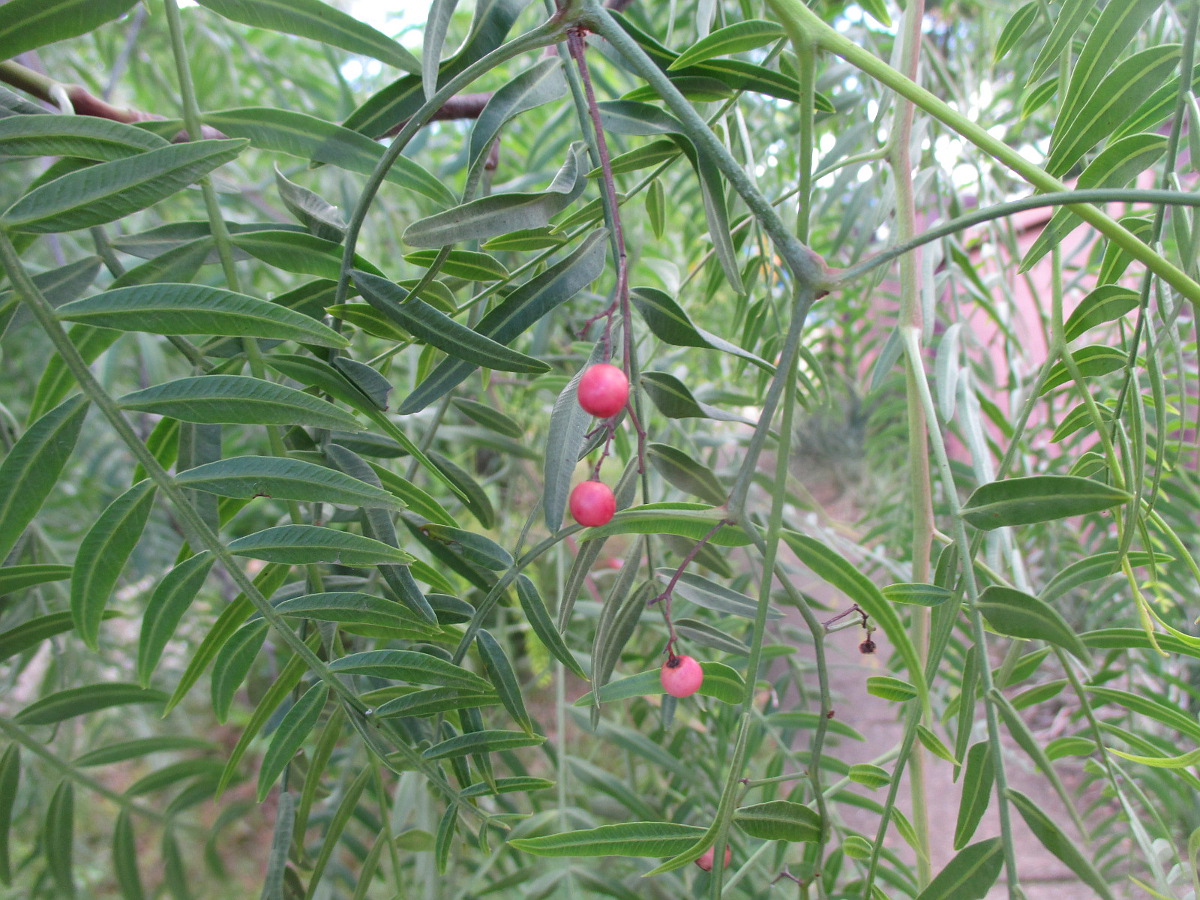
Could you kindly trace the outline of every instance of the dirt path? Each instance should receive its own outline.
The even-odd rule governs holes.
[[[886,673],[883,655],[863,656],[857,647],[863,636],[854,628],[832,634],[827,643],[837,719],[864,734],[866,741],[842,740],[836,747],[836,756],[850,764],[870,762],[902,741],[903,729],[897,718],[897,705],[867,694],[866,678]],[[1096,893],[1046,850],[1018,816],[1014,815],[1018,870],[1027,900],[1094,900]],[[954,782],[952,765],[926,753],[926,773],[933,867],[936,874],[954,855],[952,844],[961,796],[961,783]],[[1077,837],[1061,800],[1019,749],[1015,749],[1004,759],[1011,786],[1042,804],[1043,811],[1073,837]],[[873,840],[879,817],[868,811],[845,805],[838,810],[847,824]],[[998,816],[994,799],[971,842],[1000,835]],[[892,828],[886,845],[907,860],[915,860],[915,854]],[[910,792],[906,773],[898,805],[907,816],[911,813]],[[881,803],[886,797],[887,787],[873,791],[855,784],[855,789]],[[800,588],[817,596],[829,595],[829,586],[813,582]],[[1007,900],[1007,889],[1002,881],[988,894],[988,900]],[[1060,776],[1070,789],[1078,780],[1060,767]],[[979,739],[983,739],[984,723],[978,722]],[[800,628],[804,624],[793,614]]]

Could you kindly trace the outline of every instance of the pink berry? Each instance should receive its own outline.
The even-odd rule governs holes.
[[[672,656],[663,665],[661,672],[661,682],[666,693],[679,698],[690,696],[700,689],[703,681],[704,673],[699,663],[693,658],[689,656]]]
[[[712,871],[715,856],[714,847],[709,847],[695,862],[698,867],[705,871]],[[725,849],[725,867],[728,868],[731,860],[731,848],[727,845]]]
[[[605,363],[590,366],[579,382],[577,393],[579,405],[588,413],[598,418],[605,419],[614,416],[624,408],[628,400],[629,392],[629,382],[624,372],[616,366]]]
[[[612,490],[600,481],[586,481],[578,484],[572,491],[569,501],[571,514],[580,525],[594,527],[606,524],[613,518],[616,510],[616,501]]]

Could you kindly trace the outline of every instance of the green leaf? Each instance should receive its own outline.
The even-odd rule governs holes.
[[[1077,58],[1058,117],[1055,138],[1062,125],[1072,132],[1081,109],[1097,94],[1103,91],[1105,75],[1146,21],[1161,4],[1163,0],[1127,0],[1123,3],[1104,5]],[[1127,105],[1124,112],[1135,106]]]
[[[118,401],[123,408],[171,417],[187,422],[223,424],[303,425],[320,428],[361,431],[361,427],[353,416],[325,401],[297,390],[252,377],[232,375],[211,375],[183,378],[126,395]]]
[[[19,723],[25,725],[49,725],[92,712],[117,706],[137,704],[148,704],[161,705],[167,696],[160,691],[146,690],[137,685],[124,683],[104,682],[63,690],[35,702],[18,712],[14,718]]]
[[[1043,76],[1052,66],[1058,64],[1064,51],[1068,48],[1088,12],[1096,7],[1091,0],[1065,0],[1054,19],[1051,32],[1034,63],[1026,82],[1026,87]]]
[[[529,776],[516,776],[496,779],[494,785],[483,783],[476,783],[463,789],[462,796],[469,797],[486,796],[517,792],[523,793],[539,790],[545,790],[555,786],[555,782],[541,778]]]
[[[354,269],[352,276],[362,295],[375,308],[386,314],[417,338],[457,358],[478,366],[506,371],[525,373],[541,373],[549,370],[549,366],[542,361],[510,349],[449,317],[400,288],[391,281]]]
[[[1013,589],[993,585],[985,589],[978,602],[978,608],[991,627],[1001,634],[1028,639],[1040,639],[1061,647],[1085,662],[1090,661],[1090,655],[1079,637],[1055,609],[1035,597]]]
[[[410,554],[376,540],[359,535],[319,526],[301,525],[284,525],[270,528],[239,538],[229,543],[229,551],[236,555],[294,565],[305,565],[320,562],[336,563],[353,567],[366,567],[383,564],[408,564],[413,558]]]
[[[733,245],[725,191],[725,181],[716,165],[707,153],[693,146],[688,139],[682,137],[677,138],[683,151],[688,157],[698,175],[709,235],[716,256],[727,281],[736,293],[741,294],[745,292],[735,249]]]
[[[59,612],[31,618],[0,634],[0,661],[6,660],[28,649],[49,638],[73,629],[74,623],[70,612]],[[106,611],[103,618],[108,619],[116,616],[116,612]]]
[[[399,717],[422,717],[462,709],[483,706],[498,705],[501,699],[493,692],[466,692],[458,688],[439,687],[414,691],[388,701],[373,710],[372,715],[378,718]]]
[[[351,591],[338,591],[309,594],[292,598],[276,605],[276,610],[283,615],[354,625],[363,625],[430,633],[437,630],[402,604],[377,596]]]
[[[712,333],[696,327],[690,320],[686,313],[669,294],[656,288],[636,287],[631,290],[631,300],[654,335],[670,345],[713,349],[747,360],[765,371],[774,373],[774,366],[750,352]]]
[[[717,505],[724,503],[728,495],[727,491],[710,468],[695,460],[676,448],[665,444],[651,443],[646,446],[647,457],[656,470],[673,486],[702,500]]]
[[[564,857],[620,856],[625,857],[669,857],[688,850],[705,835],[706,829],[696,826],[662,822],[631,822],[551,835],[509,840],[508,845],[537,856]]]
[[[259,771],[257,791],[257,802],[262,803],[276,780],[315,726],[328,697],[328,685],[322,681],[312,686],[288,711],[273,734],[271,742],[264,756]]]
[[[877,790],[890,784],[893,778],[884,768],[871,764],[863,763],[851,766],[848,775],[849,779],[854,782],[865,786],[872,790]]]
[[[1007,797],[1017,809],[1028,826],[1044,847],[1067,866],[1079,879],[1091,887],[1102,900],[1113,900],[1113,894],[1108,884],[1088,859],[1079,850],[1077,841],[1067,836],[1042,810],[1032,799],[1009,787]]]
[[[1072,341],[1078,338],[1091,328],[1117,320],[1138,307],[1138,293],[1130,288],[1114,284],[1105,284],[1094,289],[1079,303],[1069,317],[1064,327],[1066,341]]]
[[[513,231],[539,228],[548,224],[551,218],[568,207],[582,192],[586,185],[586,152],[583,142],[575,142],[569,149],[567,159],[545,191],[502,193],[482,197],[412,223],[403,234],[404,243],[417,247],[437,247],[474,240],[481,240]]]
[[[472,128],[468,152],[468,167],[476,166],[490,148],[504,124],[524,112],[560,98],[566,93],[566,84],[560,63],[557,59],[543,59],[517,76],[493,93]]]
[[[974,834],[991,801],[991,792],[994,782],[995,767],[989,744],[985,741],[980,741],[972,746],[967,753],[962,785],[962,791],[953,841],[953,846],[956,851],[963,849]]]
[[[309,233],[315,237],[337,243],[341,243],[345,236],[347,225],[335,206],[326,201],[315,192],[291,181],[275,166],[276,187],[284,204]]]
[[[142,900],[145,896],[137,864],[138,849],[132,825],[132,817],[128,809],[122,809],[118,815],[114,825],[112,854],[115,874],[124,900]]]
[[[74,766],[83,768],[95,766],[104,766],[152,754],[186,750],[211,751],[214,745],[202,739],[180,735],[165,735],[156,737],[130,740],[104,746],[83,754],[71,761]]]
[[[423,33],[423,42],[421,62],[421,72],[422,84],[425,100],[429,101],[436,93],[440,71],[440,60],[450,22],[458,0],[432,0],[427,21]]]
[[[731,667],[717,662],[701,662],[704,679],[697,693],[734,705],[740,703],[744,695],[745,683],[741,675]],[[654,669],[604,684],[599,693],[599,702],[604,703],[637,697],[664,693],[661,681],[661,669]],[[595,705],[594,692],[588,692],[573,703],[577,708]]]
[[[30,564],[5,567],[0,568],[0,596],[21,591],[40,584],[69,579],[72,567],[66,565],[52,564]]]
[[[307,275],[336,282],[340,275],[342,249],[336,242],[307,233],[282,229],[262,229],[232,236],[232,242],[236,248],[275,268],[301,275]],[[354,264],[361,268],[378,274],[382,274],[375,265],[355,253]]]
[[[405,504],[389,492],[327,467],[295,459],[276,457],[241,456],[223,459],[181,472],[174,478],[180,486],[228,497],[247,498],[262,497],[396,510],[405,509]]]
[[[91,649],[97,650],[99,629],[105,607],[128,558],[141,537],[153,504],[155,486],[151,481],[145,480],[135,485],[111,503],[99,516],[79,545],[71,581],[70,607],[77,632]]]
[[[868,694],[893,702],[906,702],[918,696],[918,691],[913,685],[900,679],[888,676],[868,676],[866,683],[866,689]]]
[[[10,887],[12,883],[11,852],[11,828],[20,775],[20,763],[19,746],[15,743],[10,743],[0,759],[0,883]]]
[[[752,424],[743,416],[726,412],[716,407],[697,401],[688,388],[677,378],[669,373],[656,371],[643,371],[640,377],[641,385],[660,412],[669,418],[703,418]]]
[[[509,272],[497,259],[485,253],[455,249],[450,252],[443,262],[441,270],[447,276],[480,282],[505,280],[509,278]],[[423,250],[405,254],[404,260],[418,266],[429,267],[440,255],[440,251],[430,250]]]
[[[894,603],[932,607],[938,606],[954,597],[954,592],[939,586],[928,584],[906,583],[898,583],[883,587],[882,592],[885,598]]]
[[[1082,378],[1098,377],[1122,370],[1128,366],[1128,354],[1114,347],[1103,345],[1090,345],[1074,351],[1074,360]],[[1042,385],[1042,395],[1046,394],[1061,386],[1074,383],[1074,376],[1064,361],[1059,361],[1051,369]]]
[[[56,352],[48,361],[35,390],[29,413],[30,422],[38,418],[60,403],[68,395],[77,389],[77,383],[74,375]],[[68,338],[77,350],[81,358],[90,365],[98,359],[122,335],[116,331],[77,325],[68,330]]]
[[[1040,10],[1037,0],[1032,0],[1017,10],[1005,25],[997,42],[992,61],[997,62],[1001,59],[1020,42],[1025,33],[1036,20]]]
[[[283,153],[317,163],[324,163],[364,175],[370,175],[384,152],[383,148],[368,137],[320,118],[295,111],[266,107],[251,107],[204,113],[203,122],[229,136],[248,139],[255,148]],[[454,205],[458,199],[443,183],[410,158],[401,155],[385,176],[385,180],[416,192],[442,205]]]
[[[238,594],[209,628],[192,655],[167,706],[168,713],[185,697],[224,645],[253,610],[254,606],[245,594]],[[266,597],[270,597],[286,580],[291,567],[272,563],[266,566],[254,577],[254,586]]]
[[[513,566],[514,562],[511,555],[488,537],[458,528],[430,523],[420,528],[430,540],[443,545],[473,564],[497,571],[504,571]]]
[[[241,140],[201,140],[160,148],[122,159],[98,164],[53,180],[32,190],[0,215],[0,226],[12,231],[30,233],[51,233],[77,230],[114,221],[151,205],[175,193],[237,157],[247,144]]]
[[[776,800],[738,808],[734,814],[734,822],[751,837],[767,840],[779,840],[791,842],[814,842],[820,840],[821,822],[819,815],[805,805],[785,800]]]
[[[72,898],[76,896],[73,865],[74,817],[74,784],[65,778],[56,787],[48,805],[43,830],[43,847],[50,877],[57,886],[59,897]]]
[[[376,59],[407,72],[420,72],[420,62],[401,45],[369,25],[319,0],[196,0],[199,4],[226,18],[243,24],[302,37]]]
[[[1048,603],[1055,601],[1070,591],[1082,585],[1121,572],[1122,555],[1117,551],[1107,551],[1080,559],[1058,572],[1041,592],[1041,598]],[[1139,551],[1135,551],[1124,555],[1124,559],[1134,568],[1151,565],[1156,562],[1160,565],[1173,561],[1171,557]]]
[[[201,588],[215,560],[206,550],[175,566],[159,583],[148,602],[142,620],[137,663],[138,679],[143,686],[148,685],[153,672],[168,642],[174,634],[179,622]]]
[[[424,751],[421,755],[428,760],[452,759],[479,753],[491,753],[520,748],[540,745],[546,740],[545,736],[502,730],[484,730],[468,732],[438,743]]]
[[[527,620],[535,635],[552,655],[578,677],[586,679],[585,672],[566,645],[562,636],[556,628],[534,583],[526,575],[519,575],[516,581],[518,599]]]
[[[674,590],[675,595],[696,605],[724,615],[732,615],[752,620],[757,616],[758,601],[748,596],[695,573],[686,571],[678,576]],[[656,570],[655,575],[664,585],[677,574],[674,568],[663,567]],[[772,606],[767,611],[768,621],[782,618],[784,614]]]
[[[484,316],[475,330],[498,343],[507,345],[550,311],[577,293],[597,278],[603,270],[606,248],[603,231],[594,231],[571,254],[513,291],[500,303]],[[434,370],[400,406],[398,412],[405,415],[420,411],[465,380],[476,368],[473,364],[456,359],[447,359],[438,365]]]
[[[136,4],[136,0],[9,0],[0,21],[0,60],[10,59],[21,53],[61,40],[87,34],[105,23],[120,17]]]
[[[253,712],[242,728],[237,742],[229,755],[216,786],[216,792],[219,796],[235,777],[238,765],[254,739],[265,727],[282,703],[297,687],[307,668],[300,655],[293,655],[275,677],[258,702]],[[319,635],[313,634],[308,641],[308,646],[312,649],[319,643]]]
[[[1000,838],[993,838],[972,845],[958,853],[918,896],[915,900],[982,900],[997,879],[1003,865],[1003,851]]]
[[[976,489],[961,508],[961,515],[972,526],[985,530],[1008,526],[1030,524],[1103,511],[1127,502],[1132,498],[1128,493],[1091,479],[1071,476],[1038,475],[990,482]]]
[[[172,335],[229,335],[294,341],[328,347],[345,347],[349,340],[316,320],[275,303],[217,288],[191,284],[163,284],[159,283],[115,289],[67,304],[58,309],[59,319],[124,331],[136,331]]]
[[[483,488],[467,471],[436,451],[430,451],[428,455],[440,478],[457,494],[467,508],[478,520],[483,527],[489,529],[495,525],[495,512],[487,493]]]
[[[1163,45],[1144,50],[1121,62],[1083,101],[1076,115],[1068,121],[1060,116],[1055,129],[1054,140],[1044,166],[1047,172],[1056,177],[1064,175],[1079,158],[1100,140],[1116,131],[1129,113],[1150,96],[1177,67],[1181,50],[1180,45]]]
[[[674,534],[698,540],[704,538],[721,519],[715,508],[707,505],[678,503],[648,504],[619,511],[607,525],[586,529],[580,539],[586,541],[601,539],[616,534]],[[725,525],[709,538],[709,543],[718,546],[744,546],[751,541],[741,529],[731,525]]]
[[[721,28],[711,33],[683,52],[667,68],[668,72],[707,61],[712,58],[752,50],[770,43],[784,36],[785,32],[781,26],[773,22],[751,19]]]
[[[1154,768],[1173,769],[1185,769],[1197,765],[1200,761],[1200,749],[1194,750],[1176,757],[1153,757],[1134,755],[1118,750],[1108,748],[1110,752],[1125,759]]]
[[[666,205],[665,190],[660,179],[656,179],[650,184],[645,201],[646,211],[653,233],[657,239],[662,240],[666,227]]]
[[[498,641],[486,629],[481,629],[477,632],[475,641],[488,678],[492,683],[503,705],[519,726],[528,734],[534,734],[534,725],[526,710],[519,683],[511,662]]]
[[[507,437],[518,440],[524,437],[525,429],[517,422],[502,412],[488,405],[465,398],[455,398],[452,403],[469,418],[485,428]]]
[[[118,122],[90,116],[39,114],[11,116],[0,120],[0,156],[67,156],[100,161],[110,161],[168,146],[168,141],[144,129]],[[0,26],[0,42],[4,30]]]
[[[477,692],[492,694],[491,682],[456,665],[426,653],[402,650],[375,650],[357,653],[334,660],[330,664],[330,670],[339,673],[369,675],[390,680],[421,684],[431,684]]]
[[[382,487],[400,499],[408,509],[433,522],[457,527],[458,523],[433,497],[407,480],[377,464],[370,463],[372,469],[380,480]]]
[[[220,648],[216,655],[211,681],[211,689],[214,713],[218,721],[223,724],[227,719],[234,694],[242,684],[265,642],[268,626],[264,620],[253,620],[241,626]]]
[[[18,439],[0,464],[0,560],[6,558],[55,485],[79,435],[88,406],[82,396],[76,396],[60,405],[40,418]]]

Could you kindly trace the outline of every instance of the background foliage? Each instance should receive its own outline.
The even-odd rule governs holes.
[[[0,9],[0,234],[0,660],[0,880],[13,897],[812,897],[975,898],[996,888],[1023,897],[1016,834],[1031,834],[1096,896],[1198,896],[1196,603],[1196,305],[1197,4],[1183,0],[864,3],[682,0],[620,4],[442,0],[393,13],[316,2],[8,0]],[[894,705],[902,739],[852,766],[845,748],[865,737],[841,717],[828,634],[849,627],[882,662],[864,690]],[[633,380],[631,407],[611,423],[593,423],[573,400],[580,371],[609,354]],[[570,485],[598,470],[622,508],[610,525],[584,531],[563,515]],[[680,701],[659,692],[658,668],[674,646],[705,663],[701,694]],[[954,824],[929,818],[946,786],[930,781],[940,758],[963,785]],[[1014,769],[1036,769],[1043,790],[1032,799],[1011,786]],[[733,851],[710,875],[690,864],[715,843]],[[1052,793],[1068,805],[1066,820],[1041,812]],[[991,808],[999,837],[975,834]]]

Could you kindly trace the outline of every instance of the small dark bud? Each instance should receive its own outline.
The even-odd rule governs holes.
[[[868,655],[875,653],[877,647],[875,642],[868,638],[858,645],[861,654]]]

